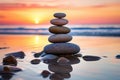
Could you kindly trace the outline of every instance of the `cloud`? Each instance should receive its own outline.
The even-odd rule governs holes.
[[[46,8],[55,8],[68,9],[78,9],[91,8],[103,8],[113,6],[119,6],[120,4],[120,3],[116,3],[106,4],[100,4],[89,6],[85,6],[71,5],[67,4],[69,3],[59,4],[61,3],[54,5],[56,4],[50,5],[52,4],[43,4],[45,5],[41,4],[37,4],[33,3],[32,4],[20,3],[0,3],[0,10],[22,10],[27,9],[38,8],[39,9],[44,8],[48,9]],[[44,0],[46,1],[50,1],[51,2],[55,0]],[[59,0],[61,1],[63,0]],[[74,2],[73,4],[75,4]]]
[[[5,18],[5,16],[1,15],[0,14],[0,18]]]
[[[16,9],[14,10],[19,9],[23,9],[36,8],[56,8],[60,6],[45,5],[33,4],[31,4],[27,5],[29,4],[19,3],[0,3],[0,10],[12,10]]]
[[[18,3],[31,4],[38,4],[44,6],[42,5],[52,6],[56,6],[61,5],[61,8],[64,4],[66,6],[70,6],[75,7],[73,6],[82,7],[89,6],[100,5],[107,4],[116,3],[120,3],[120,0],[0,0],[0,3]]]

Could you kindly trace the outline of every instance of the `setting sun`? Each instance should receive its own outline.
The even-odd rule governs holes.
[[[35,21],[34,19],[35,24],[39,24],[40,23],[40,19],[39,18],[35,18]]]

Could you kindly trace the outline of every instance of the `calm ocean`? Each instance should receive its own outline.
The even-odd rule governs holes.
[[[115,25],[65,25],[70,28],[71,28],[71,33],[68,33],[75,36],[120,36],[120,24],[115,24],[117,25],[113,24]],[[0,25],[0,34],[32,34],[37,35],[35,34],[40,35],[47,35],[51,34],[48,30],[49,27],[53,25]]]

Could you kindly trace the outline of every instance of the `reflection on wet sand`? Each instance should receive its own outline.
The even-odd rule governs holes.
[[[73,69],[72,65],[75,64],[80,63],[80,59],[78,57],[72,56],[66,56],[65,58],[69,60],[69,63],[67,64],[62,64],[57,62],[59,58],[52,60],[44,61],[44,63],[48,64],[48,67],[49,71],[48,72],[51,71],[52,72],[49,77],[50,80],[64,80],[66,78],[70,78],[71,76],[70,72],[74,71],[73,70]],[[44,77],[45,75],[45,74],[43,75],[44,74],[40,74]],[[47,75],[47,71],[46,74],[46,75]]]
[[[10,72],[11,73],[2,72],[4,73],[0,73],[1,77],[0,80],[10,80],[13,76],[14,74]]]
[[[34,51],[35,52],[39,52],[42,51],[44,46],[50,43],[47,41],[48,37],[49,36],[45,36],[37,35],[39,36],[39,40],[37,44],[36,42],[36,36],[30,35],[32,36],[24,35],[3,35],[5,36],[0,36],[0,45],[2,48],[1,50],[0,48],[0,62],[3,67],[2,62],[2,61],[5,56],[9,56],[4,54],[10,53],[13,52],[25,51],[24,52],[26,56],[22,57],[17,55],[17,57],[15,54],[16,60],[17,58],[18,63],[17,67],[21,69],[22,69],[22,71],[17,73],[14,73],[13,77],[9,80],[50,80],[55,79],[54,76],[63,76],[62,80],[63,79],[70,78],[67,80],[80,80],[78,79],[85,80],[93,80],[93,76],[95,80],[97,80],[99,77],[99,80],[119,80],[119,76],[120,76],[118,73],[120,72],[119,66],[120,60],[116,55],[120,55],[120,38],[110,37],[88,37],[74,36],[74,38],[72,42],[76,43],[81,46],[81,52],[82,56],[91,55],[101,56],[99,57],[101,57],[101,61],[95,60],[96,62],[89,61],[91,57],[87,58],[85,56],[85,60],[81,57],[77,58],[81,60],[79,60],[75,61],[74,55],[73,57],[72,55],[73,60],[71,59],[69,59],[70,66],[72,66],[72,71],[63,75],[63,74],[50,71],[48,67],[50,63],[51,66],[52,62],[54,64],[58,64],[57,60],[51,62],[50,60],[46,60],[42,61],[38,64],[30,64],[30,61],[35,58],[36,59],[40,59],[41,55],[40,55],[36,53],[33,58]],[[0,80],[4,78],[5,75],[0,75]],[[44,72],[43,71],[45,72],[40,75],[45,75],[42,77],[38,74],[42,72]],[[3,48],[8,47],[10,47],[7,49],[3,49]],[[53,62],[57,61],[56,62],[56,63]],[[47,71],[44,71],[45,69]],[[96,76],[93,75],[96,74]],[[33,53],[31,53],[32,51]],[[79,56],[81,56],[80,54]],[[45,63],[47,64],[44,64]],[[107,77],[108,76],[110,77]],[[48,79],[49,78],[51,79]]]

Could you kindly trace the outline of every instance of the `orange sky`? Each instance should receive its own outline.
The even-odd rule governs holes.
[[[77,2],[72,4],[74,4],[73,6],[70,2],[70,4],[65,4],[59,3],[59,5],[55,5],[55,2],[54,4],[50,4],[46,2],[46,5],[41,4],[31,3],[25,2],[27,3],[7,3],[3,1],[3,3],[1,0],[0,5],[0,24],[50,24],[49,22],[53,17],[54,19],[53,14],[56,12],[63,12],[67,14],[66,18],[69,20],[69,24],[120,24],[120,3],[112,3],[114,2],[102,4],[92,4],[91,2],[91,5],[87,4],[85,5],[81,5],[79,6]],[[54,0],[50,0],[52,1],[54,1]]]

